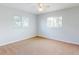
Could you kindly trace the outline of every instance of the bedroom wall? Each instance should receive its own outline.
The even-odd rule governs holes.
[[[73,43],[79,44],[79,7],[75,7],[61,10],[53,12],[51,12],[43,14],[37,15],[26,12],[19,10],[3,6],[0,5],[0,46],[14,42],[19,41],[24,39],[28,39],[29,38],[37,35],[46,37],[48,38],[57,40],[62,41]],[[63,24],[61,28],[48,28],[46,24],[47,24],[47,17],[51,17],[51,16],[53,17],[62,16],[63,22]],[[16,24],[15,23],[14,16],[25,16],[29,18],[29,26],[25,28],[18,28]]]
[[[51,12],[39,15],[38,17],[39,21],[39,31],[38,29],[39,36],[43,36],[48,38],[57,40],[62,41],[68,42],[71,43],[79,44],[79,7],[77,6],[78,7],[74,7],[70,8],[57,11],[53,12]],[[46,20],[47,22],[47,17],[60,17],[58,16],[62,16],[62,18],[63,22],[62,20],[63,24],[62,27],[56,28],[48,28],[46,24],[47,24]]]
[[[1,6],[0,7],[0,46],[14,42],[19,41],[23,39],[26,39],[31,37],[36,36],[36,15],[26,12],[19,10],[7,7]],[[22,27],[19,28],[15,23],[14,16],[21,16],[19,17],[24,16],[29,18],[29,26],[24,28]]]

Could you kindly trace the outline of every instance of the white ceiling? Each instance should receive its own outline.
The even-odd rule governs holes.
[[[39,12],[37,8],[38,6],[38,4],[36,3],[1,3],[0,5],[2,5],[13,8],[18,9],[31,13],[38,14],[45,13],[49,12],[63,9],[68,8],[70,8],[74,6],[79,6],[79,4],[77,3],[46,3],[44,4],[48,6],[48,8],[45,8],[47,9],[42,12]]]

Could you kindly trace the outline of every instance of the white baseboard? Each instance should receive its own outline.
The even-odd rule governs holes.
[[[29,39],[34,37],[38,35],[33,35],[31,36],[20,39],[13,41],[8,42],[0,44],[0,46],[4,46],[10,44],[21,41],[22,40]]]
[[[70,41],[63,40],[59,40],[56,38],[51,38],[47,36],[43,35],[31,35],[33,36],[25,37],[25,38],[14,41],[11,41],[6,43],[0,44],[0,46],[2,46],[10,44],[21,41],[22,40],[28,39],[34,37],[38,36],[43,37],[49,39],[53,40],[51,39],[64,42],[74,44],[79,45],[79,43]]]
[[[57,41],[66,42],[66,43],[70,43],[70,44],[76,44],[76,45],[79,45],[79,43],[76,42],[68,41],[62,39],[62,40],[60,39],[59,38],[57,39],[57,38],[50,38],[51,37],[45,36],[45,35],[37,35],[41,37],[43,37],[48,39],[51,39],[52,40],[53,39],[53,40],[57,40]],[[59,39],[59,40],[58,39]]]

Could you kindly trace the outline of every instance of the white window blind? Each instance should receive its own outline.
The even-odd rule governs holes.
[[[48,17],[47,20],[47,26],[51,28],[54,27],[59,28],[57,27],[62,27],[62,16],[58,17]]]
[[[21,27],[28,27],[29,25],[29,18],[25,16],[14,16],[14,21],[15,19],[16,26]]]

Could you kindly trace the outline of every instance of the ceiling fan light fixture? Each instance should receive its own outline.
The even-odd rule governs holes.
[[[44,4],[40,3],[39,3],[38,7],[38,11],[41,12],[44,10]]]
[[[44,9],[40,7],[38,9],[39,12],[42,12]]]

